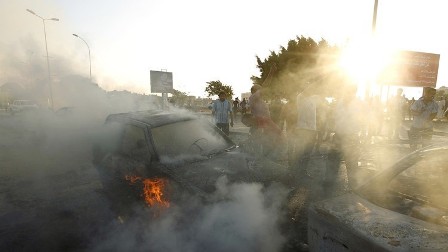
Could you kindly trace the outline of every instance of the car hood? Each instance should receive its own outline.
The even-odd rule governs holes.
[[[257,182],[261,183],[284,182],[288,179],[288,172],[286,167],[277,163],[242,152],[238,148],[232,149],[234,150],[219,153],[202,160],[186,164],[171,164],[165,165],[172,175],[186,183],[198,187],[202,190],[207,192],[214,191],[217,180],[222,176],[226,176],[230,182]]]
[[[448,228],[427,222],[382,208],[360,197],[354,193],[350,193],[339,197],[314,203],[309,207],[309,214],[308,229],[311,248],[314,242],[313,237],[322,236],[327,240],[337,240],[350,250],[364,250],[368,251],[379,250],[401,251],[418,250],[448,250]]]

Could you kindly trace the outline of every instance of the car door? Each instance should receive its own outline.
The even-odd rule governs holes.
[[[189,192],[196,192],[195,189],[190,187],[188,182],[177,176],[164,165],[158,162],[155,158],[154,150],[148,128],[143,124],[134,123],[136,124],[124,124],[119,149],[119,157],[115,165],[118,170],[117,175],[122,177],[123,181],[128,189],[133,189],[136,195],[143,196],[144,201],[151,206],[155,204],[166,206],[172,201],[179,202],[182,197],[183,188]],[[154,192],[161,192],[158,198]]]
[[[448,150],[441,149],[431,151],[423,152],[420,159],[408,168],[393,178],[387,186],[387,192],[392,196],[388,198],[388,202],[383,202],[386,207],[392,210],[432,223],[448,227],[448,198],[446,195],[448,191]]]

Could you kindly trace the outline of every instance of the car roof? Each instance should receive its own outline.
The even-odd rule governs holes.
[[[133,121],[142,123],[147,125],[151,127],[156,127],[177,122],[191,120],[199,118],[198,116],[187,112],[183,112],[159,110],[149,110],[145,111],[141,111],[124,113],[112,114],[107,117],[106,122],[117,121],[122,122]]]

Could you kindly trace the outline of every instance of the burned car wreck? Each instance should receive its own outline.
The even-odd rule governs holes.
[[[308,240],[311,251],[420,251],[424,250],[433,251],[448,251],[448,199],[447,195],[448,187],[448,145],[444,144],[438,146],[434,145],[407,155],[388,168],[380,172],[365,183],[351,192],[341,196],[313,203],[308,210]]]
[[[206,118],[194,114],[169,111],[152,110],[139,112],[114,114],[108,116],[105,123],[103,140],[94,147],[94,163],[100,174],[104,188],[116,197],[122,192],[128,191],[124,197],[114,199],[126,205],[126,199],[133,201],[145,200],[148,205],[167,205],[173,201],[180,200],[180,195],[186,193],[198,195],[204,198],[215,190],[217,180],[225,176],[229,182],[255,182],[267,185],[274,182],[287,183],[289,177],[287,169],[283,166],[267,160],[263,160],[242,151],[237,145]]]

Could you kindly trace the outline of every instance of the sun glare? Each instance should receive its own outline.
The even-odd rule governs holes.
[[[383,46],[369,42],[362,43],[349,43],[343,50],[340,57],[339,64],[343,71],[358,84],[375,82],[379,75],[392,61],[392,54],[390,50]]]

